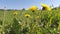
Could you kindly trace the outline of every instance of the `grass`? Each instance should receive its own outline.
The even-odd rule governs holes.
[[[2,15],[4,15],[4,11],[0,11],[0,24],[2,22],[3,25],[3,21],[5,18],[4,24],[5,22],[5,26],[3,31],[2,28],[3,26],[2,25],[0,26],[2,31],[0,31],[0,32],[5,31],[6,34],[14,34],[12,33],[17,34],[60,34],[59,31],[60,33],[60,9],[56,9],[56,10],[47,11],[45,10],[41,12],[40,10],[35,11],[37,12],[32,12],[28,10],[20,10],[16,11],[19,13],[18,14],[14,16],[13,12],[14,14],[15,11],[11,10],[13,11],[7,11],[6,9],[5,13],[5,17]],[[25,14],[29,14],[30,16],[28,19],[27,17],[26,19]],[[39,16],[38,18],[36,17]],[[1,26],[2,26],[2,27],[1,28]],[[12,27],[11,28],[11,26],[12,26]]]

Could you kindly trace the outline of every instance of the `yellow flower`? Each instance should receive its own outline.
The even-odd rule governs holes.
[[[16,11],[12,14],[17,15],[19,13]]]
[[[40,16],[35,17],[38,18],[40,18]]]
[[[41,9],[51,11],[51,7],[46,4],[41,3],[41,5],[43,8]]]
[[[25,14],[25,15],[27,18],[31,16],[29,14]]]
[[[29,10],[34,11],[38,9],[37,6],[33,6],[29,8]]]

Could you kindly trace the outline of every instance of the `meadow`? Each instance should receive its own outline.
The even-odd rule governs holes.
[[[33,12],[28,10],[7,10],[1,11],[0,9],[0,34],[2,34],[2,32],[5,32],[5,34],[60,34],[60,9],[55,9],[50,11],[44,10],[37,10]]]

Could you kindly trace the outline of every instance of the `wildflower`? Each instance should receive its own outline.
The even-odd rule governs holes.
[[[25,14],[25,15],[27,18],[31,16],[29,14]]]
[[[54,27],[54,32],[56,30]]]
[[[38,18],[40,18],[40,16],[35,17]]]
[[[19,24],[22,24],[20,23],[22,22],[18,21]]]
[[[33,6],[28,9],[31,10],[33,12],[38,9],[37,6]]]
[[[46,4],[41,3],[42,8],[43,6],[42,10],[46,10],[51,11],[51,7]]]
[[[17,15],[19,13],[16,11],[12,14]]]

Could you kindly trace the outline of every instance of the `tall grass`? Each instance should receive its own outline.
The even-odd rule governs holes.
[[[52,10],[51,11],[46,11],[45,9],[44,11],[37,10],[36,12],[33,13],[33,12],[29,11],[29,10],[24,10],[22,11],[22,10],[17,11],[18,13],[17,15],[12,14],[14,13],[15,11],[6,11],[6,14],[5,14],[5,21],[4,22],[5,23],[4,32],[5,32],[5,34],[60,34],[60,9]],[[0,11],[0,23],[1,25],[0,25],[0,28],[1,29],[0,32],[2,34],[2,25],[3,24],[2,21],[3,21],[4,16],[3,16],[3,11]],[[30,15],[30,17],[26,18],[25,14],[29,14]],[[39,17],[38,17],[39,16]],[[1,24],[2,23],[2,24]]]

